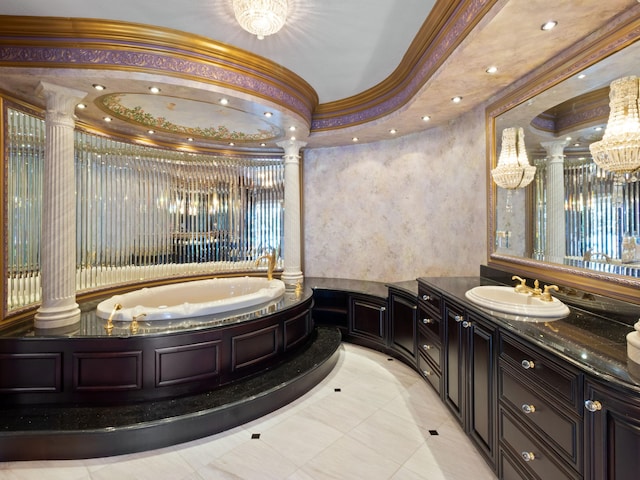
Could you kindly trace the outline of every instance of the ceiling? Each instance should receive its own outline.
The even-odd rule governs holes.
[[[183,34],[183,48],[199,49],[205,40],[214,40],[218,57],[251,66],[251,75],[258,71],[266,87],[261,91],[224,83],[202,81],[194,76],[165,75],[161,71],[84,67],[16,60],[8,55],[34,38],[5,33],[14,20],[4,16],[5,29],[0,29],[0,89],[18,99],[42,108],[43,100],[34,93],[41,80],[87,92],[84,102],[89,108],[75,111],[79,122],[101,132],[111,132],[143,143],[180,146],[192,138],[191,146],[270,152],[277,150],[276,143],[293,136],[314,148],[352,144],[355,136],[362,143],[400,136],[451,123],[463,113],[485,103],[509,85],[630,8],[640,10],[637,0],[575,0],[566,3],[555,0],[455,0],[292,0],[286,26],[276,34],[260,40],[241,29],[234,18],[230,0],[183,0],[179,2],[140,0],[111,0],[107,2],[90,0],[2,0],[0,15],[100,19],[111,26],[124,22],[140,33],[141,42],[152,33],[157,46],[174,31]],[[541,31],[540,25],[551,18],[559,23],[553,31]],[[153,96],[147,91],[150,84],[161,86],[160,94]],[[280,92],[294,92],[290,101],[280,101]],[[101,93],[90,87],[97,82],[108,87]],[[492,64],[499,68],[496,74],[485,73]],[[459,104],[450,102],[455,95],[463,98]],[[230,101],[226,106],[218,104],[222,96]],[[114,118],[108,125],[103,120],[105,114]],[[128,45],[135,43],[135,36],[128,36]],[[272,98],[263,93],[276,91]]]

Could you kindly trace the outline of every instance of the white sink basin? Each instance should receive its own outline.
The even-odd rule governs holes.
[[[569,314],[570,312],[567,306],[556,298],[552,296],[552,301],[544,301],[529,294],[515,292],[514,287],[500,286],[479,286],[468,290],[465,294],[468,300],[480,306],[493,311],[509,314],[516,320],[543,321],[553,320],[561,318]]]

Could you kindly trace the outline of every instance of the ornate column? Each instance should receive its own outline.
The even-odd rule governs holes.
[[[546,195],[547,199],[546,208],[546,236],[544,261],[563,264],[566,251],[565,226],[565,212],[564,201],[565,197],[564,186],[564,148],[568,143],[567,139],[562,141],[542,142],[541,144],[547,152],[546,180],[547,188]]]
[[[77,103],[86,96],[86,92],[42,82],[37,87],[36,93],[45,98],[46,106],[45,122],[46,134],[43,194],[41,255],[41,269],[42,303],[35,317],[35,328],[40,329],[59,328],[74,324],[80,320],[80,311],[75,301],[76,285],[76,217],[74,147],[74,110]]]
[[[295,285],[299,282],[303,282],[303,274],[301,270],[301,206],[300,183],[300,149],[305,146],[306,142],[288,140],[276,144],[284,149],[285,172],[284,219],[284,268],[282,279],[286,285]]]

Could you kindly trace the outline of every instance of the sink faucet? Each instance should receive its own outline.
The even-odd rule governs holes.
[[[267,279],[272,281],[273,277],[273,272],[275,267],[276,261],[276,252],[274,248],[268,253],[263,255],[257,259],[255,265],[258,266],[263,259],[267,259],[268,261]]]
[[[604,257],[606,263],[610,263],[612,258],[608,255],[604,253],[597,252],[593,252],[591,248],[584,253],[583,257],[583,261],[591,261],[593,256],[594,257]]]
[[[515,286],[515,291],[518,293],[530,294],[535,297],[540,297],[540,300],[548,302],[554,301],[549,290],[559,291],[559,287],[556,285],[545,285],[543,290],[539,288],[539,281],[536,279],[534,282],[534,287],[532,288],[526,285],[526,280],[516,275],[512,276],[512,280],[517,280],[521,282],[521,283]]]

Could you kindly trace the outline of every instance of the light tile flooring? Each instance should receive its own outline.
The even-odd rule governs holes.
[[[386,355],[350,344],[343,344],[338,364],[327,378],[304,396],[286,407],[235,429],[202,439],[158,450],[120,456],[85,460],[14,462],[0,463],[0,479],[69,480],[83,479],[104,480],[118,479],[185,480],[267,479],[288,480],[362,479],[427,480],[453,479],[496,480],[494,475],[431,388],[418,374],[397,360],[390,361]]]

